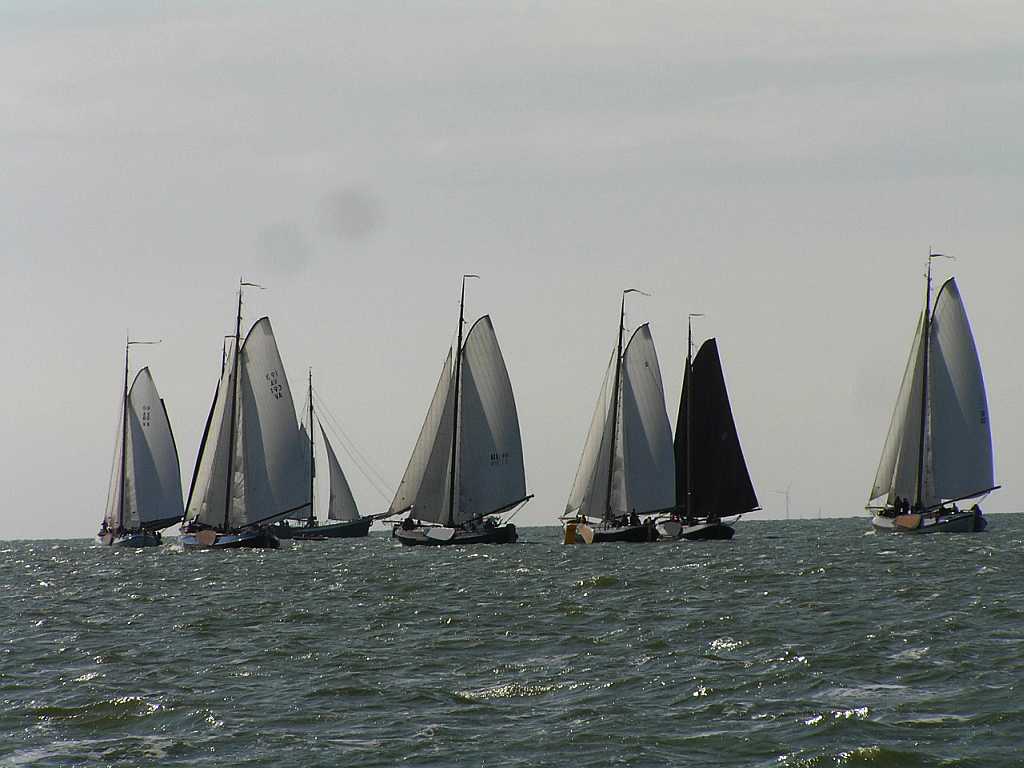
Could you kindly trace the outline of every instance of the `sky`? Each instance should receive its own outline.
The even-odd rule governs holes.
[[[552,525],[563,510],[615,336],[620,290],[634,286],[652,295],[629,297],[627,326],[651,323],[673,420],[684,366],[687,313],[701,312],[696,338],[717,337],[743,449],[766,518],[784,516],[787,485],[794,517],[862,515],[924,295],[924,265],[930,247],[957,258],[936,263],[936,282],[957,276],[986,374],[999,490],[984,505],[991,512],[1024,511],[1020,331],[1022,184],[1024,172],[1024,6],[1016,2],[879,3],[745,2],[304,2],[5,2],[0,4],[0,313],[5,367],[0,460],[5,481],[3,538],[90,536],[102,517],[117,427],[125,333],[163,343],[133,349],[133,368],[150,365],[175,430],[186,491],[219,369],[222,336],[232,331],[239,276],[266,286],[246,295],[246,323],[270,315],[296,397],[310,365],[320,394],[351,439],[393,489],[402,475],[457,324],[460,275],[480,274],[468,287],[467,317],[491,314],[517,396],[531,501],[515,522]],[[363,513],[384,511],[388,502],[355,468],[349,481]]]

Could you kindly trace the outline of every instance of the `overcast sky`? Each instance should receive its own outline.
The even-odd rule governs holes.
[[[0,303],[6,392],[0,413],[4,538],[91,536],[103,512],[118,414],[124,333],[164,340],[160,346],[135,348],[134,367],[149,364],[170,412],[187,486],[219,368],[221,337],[232,329],[238,275],[268,286],[247,296],[247,322],[270,315],[296,395],[310,364],[322,395],[354,441],[394,488],[403,472],[456,326],[460,274],[474,271],[466,315],[491,314],[517,394],[532,501],[516,522],[551,525],[564,507],[615,334],[620,289],[636,286],[653,294],[630,299],[628,323],[651,322],[673,420],[681,385],[687,312],[704,312],[697,337],[717,336],[742,444],[766,517],[785,515],[781,489],[791,482],[793,515],[854,515],[866,503],[923,296],[923,268],[930,245],[958,258],[937,264],[937,279],[956,274],[978,343],[987,382],[1000,490],[985,505],[992,512],[1024,510],[1021,325],[1024,116],[1024,7],[1019,2],[845,3],[841,11],[811,2],[456,3],[54,2],[7,0],[0,7]],[[348,476],[363,513],[384,511],[388,502],[351,466]]]

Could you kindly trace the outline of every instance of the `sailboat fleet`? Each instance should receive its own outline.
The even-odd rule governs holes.
[[[449,349],[401,482],[386,513],[361,515],[333,446],[315,410],[312,371],[301,423],[269,317],[261,317],[242,335],[243,290],[258,285],[240,280],[234,333],[222,351],[219,379],[203,433],[187,497],[183,505],[178,456],[166,409],[147,366],[140,370],[129,387],[131,346],[157,342],[126,341],[121,409],[108,501],[97,538],[107,547],[159,546],[162,529],[181,523],[178,541],[184,549],[278,548],[282,538],[309,540],[366,536],[375,519],[386,519],[400,545],[430,546],[515,543],[519,535],[511,519],[532,497],[527,488],[521,431],[511,381],[490,316],[479,317],[465,333],[466,281],[477,275],[464,275],[455,345]],[[561,521],[564,544],[732,539],[735,520],[760,508],[743,453],[728,396],[717,339],[707,339],[693,355],[693,313],[688,316],[685,367],[674,433],[668,416],[660,365],[649,323],[640,324],[626,339],[626,299],[638,289],[623,290],[615,342]],[[928,260],[925,301],[867,505],[875,531],[898,533],[983,531],[987,523],[976,501],[995,489],[990,423],[980,362],[960,292],[953,277],[943,284],[931,305],[932,253]],[[328,496],[317,517],[317,467],[326,466]]]

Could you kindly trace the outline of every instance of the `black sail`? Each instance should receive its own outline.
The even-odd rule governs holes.
[[[685,372],[675,434],[676,496],[677,506],[691,516],[702,518],[723,516],[749,512],[759,506],[744,459],[729,402],[716,342],[713,338],[703,343],[692,362],[693,396],[688,397],[691,384],[689,371]],[[692,494],[694,510],[685,510],[687,498],[687,451],[692,449]],[[692,419],[689,430],[692,435],[693,446],[687,446],[687,403],[691,398],[693,409]]]

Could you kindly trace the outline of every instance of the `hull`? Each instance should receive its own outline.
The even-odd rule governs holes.
[[[902,534],[961,533],[979,532],[985,530],[987,522],[980,509],[937,515],[932,514],[922,515],[903,515],[895,516],[875,515],[872,520],[872,526],[878,532]]]
[[[454,545],[487,544],[509,544],[517,542],[518,538],[517,530],[513,524],[509,523],[502,527],[488,528],[476,531],[471,531],[456,529],[454,534],[448,539],[434,538],[428,535],[429,528],[419,528],[411,530],[403,530],[397,527],[393,534],[404,546],[431,546]]]
[[[255,530],[247,529],[239,531],[220,532],[209,529],[197,532],[182,533],[179,538],[180,545],[187,550],[200,549],[212,549],[216,550],[227,549],[254,548],[277,549],[281,543],[268,527],[261,527]]]
[[[735,532],[734,528],[724,523],[719,522],[715,523],[704,523],[693,525],[684,525],[680,531],[678,538],[693,541],[716,540],[731,540]]]
[[[108,533],[98,537],[101,544],[108,546],[128,548],[139,548],[160,546],[162,542],[161,538],[157,533],[149,531],[132,531],[118,536]]]
[[[335,523],[326,525],[305,527],[279,525],[273,527],[274,534],[281,539],[316,540],[335,538],[345,538],[366,537],[374,519],[370,517],[363,517],[358,520]]]
[[[595,524],[593,528],[593,538],[592,543],[611,543],[615,542],[638,543],[646,543],[659,540],[661,536],[654,526],[642,526],[603,527]],[[579,536],[577,534],[577,543],[582,543]]]

